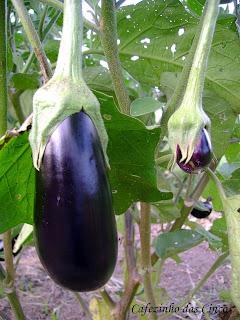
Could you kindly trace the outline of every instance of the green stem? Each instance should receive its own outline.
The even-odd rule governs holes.
[[[42,38],[42,34],[45,21],[48,10],[48,6],[46,5],[45,7],[39,23],[38,30],[38,34],[40,38],[41,40]]]
[[[24,320],[25,318],[21,305],[14,287],[15,270],[14,269],[12,250],[12,241],[11,230],[8,230],[3,234],[4,250],[5,268],[6,266],[5,278],[3,281],[3,285],[5,290],[11,306],[17,320]]]
[[[116,303],[114,301],[105,289],[101,289],[103,290],[100,290],[100,294],[102,298],[106,304],[109,308],[109,309],[113,309],[116,305]]]
[[[156,306],[156,303],[154,295],[154,291],[152,286],[151,271],[152,266],[151,263],[151,231],[150,208],[150,204],[142,202],[141,205],[141,210],[140,215],[141,213],[140,224],[140,232],[141,254],[141,259],[142,267],[144,274],[143,273],[144,290],[147,301],[151,303],[151,306]],[[157,317],[155,313],[151,313],[150,318],[154,320],[158,318]]]
[[[184,95],[186,91],[186,87],[191,85],[190,80],[190,73],[200,72],[199,84],[202,89],[203,86],[205,73],[206,73],[207,64],[207,60],[209,53],[214,30],[218,12],[218,6],[219,0],[215,1],[209,0],[206,4],[198,26],[197,31],[194,37],[192,45],[190,49],[185,63],[178,82],[174,92],[171,98],[167,104],[167,111],[163,114],[163,118],[161,123],[164,130],[162,130],[162,134],[164,134],[166,130],[167,124],[169,118],[176,109],[181,105]],[[196,66],[202,65],[202,70],[196,70]],[[207,34],[206,39],[202,38]],[[207,28],[211,28],[208,30]]]
[[[64,18],[62,34],[62,39],[60,45],[57,63],[54,75],[54,77],[60,77],[64,78],[71,77],[73,81],[77,82],[82,79],[82,44],[83,32],[82,9],[82,0],[64,0]]]
[[[136,293],[138,288],[140,284],[140,277],[137,270],[136,260],[134,246],[134,229],[133,218],[131,213],[131,209],[129,209],[124,216],[125,228],[124,243],[124,247],[127,269],[126,267],[127,277],[127,282],[124,289],[121,299],[117,302],[113,311],[113,316],[114,320],[125,320],[127,313]]]
[[[4,251],[4,255],[6,270],[6,276],[5,283],[8,284],[12,285],[15,277],[15,273],[13,261],[12,248],[12,241],[11,230],[7,230],[3,235]]]
[[[102,0],[101,3],[102,13],[101,20],[100,24],[101,38],[102,45],[109,68],[111,75],[114,89],[120,109],[123,113],[130,114],[130,101],[128,93],[125,86],[124,81],[122,70],[119,58],[118,48],[117,41],[117,23],[115,11],[115,0]]]
[[[7,1],[3,0],[1,1],[0,2],[0,93],[1,91],[0,98],[0,138],[6,132],[7,128],[7,37],[7,30],[6,26],[7,16]]]
[[[52,73],[51,66],[47,59],[46,55],[42,47],[42,45],[38,35],[30,18],[27,11],[25,6],[23,0],[12,0],[13,5],[20,19],[27,36],[30,43],[32,47],[39,62],[42,73],[45,80],[46,81],[47,81],[52,77]]]
[[[64,4],[61,1],[57,0],[39,0],[43,3],[61,10],[62,12],[64,8]],[[93,23],[89,21],[83,17],[83,22],[85,27],[92,30],[96,32],[99,32],[99,30],[97,26]]]
[[[220,0],[208,0],[205,5],[204,10],[202,16],[202,26],[197,46],[195,52],[188,80],[187,85],[185,90],[184,99],[187,102],[191,101],[193,96],[199,98],[199,105],[202,105],[202,95],[204,84],[205,76],[207,68],[208,58],[210,52],[212,40],[219,11],[219,6]]]

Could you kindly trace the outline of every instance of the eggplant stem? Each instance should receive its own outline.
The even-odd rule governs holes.
[[[156,306],[156,301],[154,296],[154,292],[152,284],[151,273],[151,267],[152,269],[151,260],[151,221],[150,208],[151,210],[150,204],[141,202],[141,206],[140,213],[141,216],[140,221],[140,226],[139,228],[140,232],[141,254],[141,261],[143,273],[143,278],[144,290],[146,299],[152,306]],[[149,317],[153,320],[157,319],[157,315],[155,313],[151,313]]]
[[[135,253],[134,246],[134,229],[133,218],[131,212],[131,208],[124,214],[125,228],[125,233],[124,246],[126,259],[128,280],[121,298],[117,303],[113,311],[113,316],[115,320],[125,320],[127,312],[135,295],[140,284],[140,277],[137,270]]]
[[[102,45],[109,68],[112,79],[114,89],[120,109],[123,113],[128,114],[130,113],[130,106],[131,102],[126,88],[124,82],[122,70],[120,62],[117,41],[117,28],[116,9],[115,0],[102,0],[101,3],[102,12],[100,24],[100,33],[101,41]]]

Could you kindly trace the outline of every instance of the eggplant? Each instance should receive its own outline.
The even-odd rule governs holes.
[[[109,279],[113,273],[117,257],[117,235],[115,217],[113,213],[111,188],[109,184],[105,160],[97,131],[91,119],[85,112],[81,111],[70,116],[60,123],[50,137],[45,150],[40,170],[36,172],[36,190],[34,220],[34,231],[37,250],[40,260],[52,279],[61,286],[73,291],[91,291],[102,287]]]
[[[201,132],[201,135],[199,139],[196,144],[193,154],[190,160],[186,163],[183,161],[181,161],[182,158],[182,154],[180,149],[178,145],[177,147],[177,159],[176,161],[179,167],[184,171],[188,173],[196,173],[205,167],[209,165],[212,159],[212,151],[211,142],[207,131],[204,127]]]
[[[208,217],[211,214],[212,210],[211,198],[210,197],[205,201],[200,203],[200,206],[196,206],[192,209],[191,214],[193,216],[196,218],[201,219]]]

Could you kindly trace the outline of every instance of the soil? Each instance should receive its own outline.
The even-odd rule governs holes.
[[[21,251],[21,257],[18,264],[16,272],[16,284],[18,292],[27,320],[59,320],[87,320],[83,310],[73,293],[65,290],[60,287],[53,282],[46,273],[40,263],[34,247],[28,247]],[[161,277],[160,287],[166,289],[166,293],[170,298],[171,303],[176,306],[177,302],[181,301],[198,282],[217,258],[218,254],[209,249],[207,243],[203,242],[199,246],[180,254],[181,262],[177,264],[174,260],[168,259],[164,265]],[[210,314],[210,319],[229,319],[227,312],[223,312],[221,316],[219,312],[222,307],[226,303],[219,298],[219,292],[228,289],[230,284],[230,265],[227,259],[223,266],[208,280],[200,291],[195,296],[195,300],[191,300],[191,307],[201,309],[199,305],[205,305],[217,307],[217,313]],[[106,286],[107,291],[116,296],[122,287],[122,265],[123,257],[122,238],[120,235],[119,242],[119,254],[117,267],[111,279]],[[167,319],[186,319],[199,320],[208,318],[201,312],[196,313],[191,312],[177,313]],[[7,320],[14,320],[6,297],[0,300],[0,319]],[[80,295],[88,303],[93,296],[99,296],[98,292],[93,292]],[[153,226],[152,234],[159,232],[158,226]],[[130,313],[129,320],[138,319],[136,315]],[[207,229],[211,223],[208,219],[204,219]],[[226,304],[230,315],[232,314],[229,304]],[[144,306],[145,304],[141,302],[139,297],[137,303]],[[162,294],[165,290],[161,290]]]

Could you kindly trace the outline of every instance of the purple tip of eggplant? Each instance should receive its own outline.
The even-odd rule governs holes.
[[[179,167],[184,171],[188,173],[196,173],[202,169],[210,164],[212,157],[212,151],[210,138],[208,133],[205,127],[202,131],[201,136],[195,147],[195,149],[192,156],[190,160],[186,163],[184,161],[180,162],[182,157],[181,149],[177,145],[177,159],[176,161]]]

